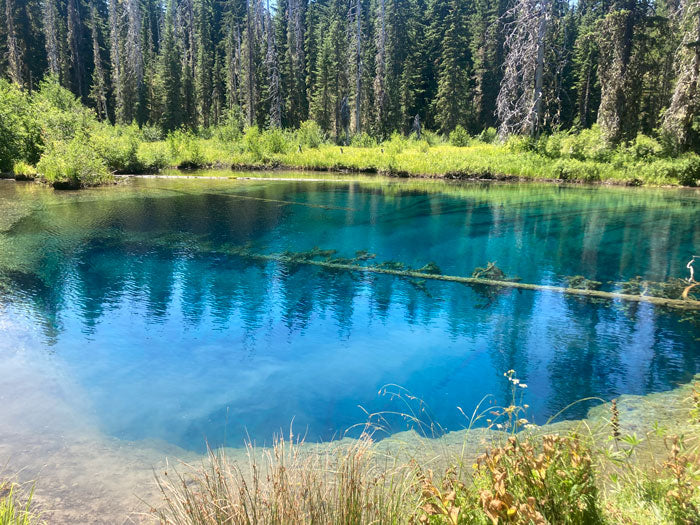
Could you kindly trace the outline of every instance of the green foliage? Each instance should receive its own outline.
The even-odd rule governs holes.
[[[561,141],[561,154],[578,160],[591,160],[599,162],[606,162],[610,160],[613,152],[605,142],[600,128],[597,124],[588,129],[583,130],[577,133],[573,133],[562,136]]]
[[[663,155],[664,150],[661,144],[656,140],[643,134],[638,134],[634,141],[632,141],[626,149],[632,156],[636,160],[646,160]]]
[[[202,167],[206,165],[205,159],[200,146],[200,140],[190,130],[179,129],[169,134],[167,140],[171,157],[179,169],[194,169]]]
[[[435,146],[441,144],[445,142],[443,136],[435,132],[428,130],[424,130],[422,133],[422,140],[426,142],[430,147]]]
[[[481,131],[477,138],[479,141],[484,143],[489,144],[495,143],[498,138],[498,134],[497,130],[493,127],[489,127]]]
[[[114,180],[104,161],[93,148],[88,145],[83,137],[77,137],[70,141],[56,141],[51,143],[43,153],[37,167],[38,173],[48,182],[58,188],[67,188],[74,189],[102,184]]]
[[[222,121],[214,130],[214,136],[219,140],[223,142],[239,142],[243,134],[243,124],[244,120],[241,108],[237,106],[227,112]]]
[[[454,130],[450,133],[449,137],[449,141],[453,146],[460,147],[466,147],[470,144],[471,138],[469,134],[463,126],[457,125]]]
[[[112,126],[108,124],[96,124],[93,128],[90,135],[90,144],[105,162],[109,170],[118,173],[139,173],[147,170],[141,163],[137,154],[141,140],[139,129],[135,124],[128,126]]]
[[[353,136],[351,142],[351,146],[359,148],[372,148],[377,146],[377,142],[375,138],[374,138],[365,132],[362,132]]]
[[[31,489],[26,497],[26,501],[21,502],[18,493],[18,485],[10,482],[0,481],[0,525],[31,525],[40,523],[39,517],[32,509],[32,503],[34,488]]]
[[[296,139],[299,145],[309,148],[318,148],[324,141],[324,135],[320,126],[314,120],[308,120],[301,123],[299,128],[296,133]]]
[[[510,135],[505,143],[505,147],[507,151],[515,153],[521,153],[530,152],[536,150],[537,144],[536,140],[532,136],[516,135]]]
[[[32,165],[24,161],[19,160],[14,163],[12,172],[17,180],[29,180],[34,178],[37,174],[36,168]]]
[[[39,90],[32,95],[32,105],[38,122],[41,128],[42,139],[45,145],[53,141],[68,141],[80,134],[87,134],[90,128],[95,124],[96,120],[94,112],[86,107],[69,91],[60,85],[56,79],[51,77],[41,83]]]
[[[573,159],[558,159],[553,166],[552,171],[555,178],[567,181],[580,182],[595,182],[600,180],[600,169],[596,164]]]
[[[35,114],[30,104],[29,97],[15,85],[5,80],[0,78],[0,172],[9,172],[15,162],[22,159],[32,161],[38,160],[38,148],[41,138],[34,116]]]
[[[262,136],[263,147],[266,154],[280,154],[285,153],[292,147],[288,136],[286,132],[279,128],[273,128],[275,129],[266,130]]]
[[[255,160],[262,160],[264,157],[264,147],[262,138],[262,134],[257,126],[252,126],[245,129],[243,139],[244,150],[252,154]]]

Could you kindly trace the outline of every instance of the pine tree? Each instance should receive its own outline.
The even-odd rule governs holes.
[[[167,132],[176,129],[183,124],[182,105],[182,85],[181,81],[182,63],[181,52],[176,39],[175,27],[176,19],[176,7],[175,0],[169,0],[167,5],[161,50],[160,63],[160,75],[163,86],[163,107],[162,126]]]
[[[198,122],[205,127],[209,126],[212,107],[214,47],[212,39],[213,11],[211,0],[196,0],[195,7],[195,32],[197,56],[196,61],[196,92],[198,111]]]
[[[636,135],[636,127],[633,123],[637,101],[631,94],[638,82],[638,77],[632,62],[634,32],[638,16],[636,0],[618,0],[604,19],[601,27],[599,44],[600,54],[598,71],[601,87],[601,100],[598,112],[598,122],[607,142],[615,144]]]
[[[20,86],[24,85],[23,76],[23,65],[22,52],[15,28],[15,15],[14,0],[5,0],[6,36],[6,40],[8,67],[8,75],[13,82]]]
[[[444,21],[446,29],[443,43],[438,75],[439,75],[437,96],[434,103],[434,109],[437,124],[443,133],[449,133],[458,125],[469,127],[471,115],[468,54],[464,51],[468,48],[467,35],[464,29],[467,21],[463,3],[459,0],[450,0],[448,15]]]
[[[93,3],[90,12],[91,38],[92,42],[93,60],[94,64],[92,78],[92,84],[90,93],[90,97],[95,104],[96,112],[99,119],[104,120],[108,119],[107,94],[107,89],[105,73],[102,64],[101,50],[99,40],[99,21],[97,9]]]

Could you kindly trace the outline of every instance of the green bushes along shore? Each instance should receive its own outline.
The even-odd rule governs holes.
[[[81,187],[109,182],[114,174],[156,173],[167,166],[188,169],[210,167],[253,169],[281,167],[308,170],[332,170],[408,176],[463,178],[552,180],[595,183],[695,186],[700,179],[700,156],[694,153],[679,155],[662,141],[643,135],[628,143],[612,148],[605,145],[599,129],[595,127],[575,132],[562,132],[536,138],[515,136],[499,142],[494,129],[488,129],[474,137],[459,127],[447,137],[427,131],[419,138],[396,134],[381,142],[364,133],[356,135],[345,146],[331,143],[314,121],[305,122],[296,130],[245,128],[234,114],[222,125],[197,131],[178,130],[165,136],[155,127],[115,126],[97,120],[92,110],[85,107],[69,92],[51,80],[43,82],[37,91],[28,93],[0,79],[0,173],[13,174],[19,179],[39,178],[57,187]]]

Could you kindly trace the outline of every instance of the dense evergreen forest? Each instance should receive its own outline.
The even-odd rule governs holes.
[[[0,74],[30,91],[50,74],[96,111],[99,119],[120,123],[156,124],[164,129],[205,128],[234,117],[249,126],[295,128],[308,119],[314,119],[328,135],[338,140],[361,131],[383,139],[395,131],[410,133],[417,125],[447,134],[459,125],[473,134],[494,126],[502,135],[543,133],[589,127],[597,121],[607,142],[615,144],[635,137],[638,133],[667,135],[682,149],[695,149],[700,141],[696,120],[700,66],[700,2],[694,0],[582,0],[570,3],[560,0],[223,0],[0,0]]]

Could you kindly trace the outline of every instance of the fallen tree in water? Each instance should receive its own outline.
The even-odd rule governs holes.
[[[244,246],[225,251],[229,254],[253,259],[291,264],[300,264],[335,270],[389,275],[418,280],[429,280],[453,282],[471,285],[478,285],[539,291],[547,291],[582,297],[653,304],[658,306],[688,310],[700,310],[700,301],[684,293],[686,287],[679,287],[678,282],[684,283],[683,279],[672,279],[665,283],[656,283],[635,278],[623,283],[615,283],[620,287],[620,291],[606,291],[597,289],[593,286],[581,286],[581,278],[588,284],[597,283],[578,276],[576,282],[570,282],[570,286],[561,286],[525,283],[516,278],[507,278],[504,272],[493,263],[488,263],[485,268],[476,268],[471,277],[443,275],[435,263],[431,263],[417,270],[411,269],[403,263],[394,261],[372,264],[360,264],[368,260],[374,259],[374,255],[367,252],[358,252],[358,257],[351,259],[334,257],[335,251],[314,249],[308,252],[295,253],[263,254],[253,252]]]

